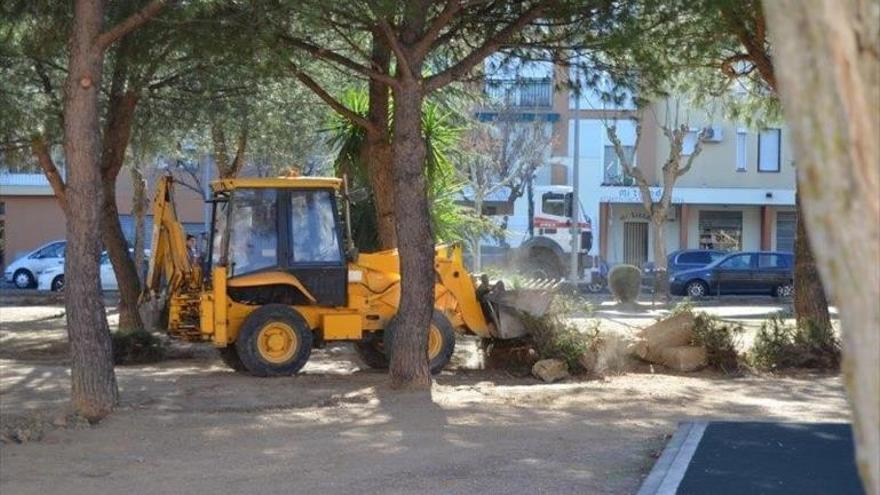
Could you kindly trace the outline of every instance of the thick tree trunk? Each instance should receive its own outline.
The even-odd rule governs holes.
[[[880,242],[880,142],[880,52],[875,50],[880,28],[875,2],[854,0],[818,0],[807,3],[797,0],[773,0],[764,4],[771,30],[781,96],[788,123],[791,127],[798,168],[803,217],[822,279],[840,310],[843,341],[845,381],[853,411],[858,467],[868,494],[880,494],[880,375],[877,368],[877,357],[880,347]]]
[[[392,147],[388,140],[387,132],[382,134],[368,133],[367,151],[368,150],[367,170],[373,194],[379,242],[382,249],[392,249],[398,246],[397,237],[395,207],[394,180],[392,170]]]
[[[145,219],[147,206],[146,185],[146,179],[140,167],[140,163],[135,166],[132,166],[130,171],[133,186],[132,215],[135,221],[134,236],[134,262],[135,266],[138,271],[138,280],[143,286],[143,275],[142,268],[145,262]]]
[[[655,272],[654,287],[655,296],[659,296],[664,300],[669,300],[669,285],[665,233],[666,212],[665,209],[661,212],[656,213],[652,216],[651,223],[653,234],[653,248]]]
[[[793,304],[796,318],[798,325],[814,324],[822,328],[831,328],[831,322],[826,295],[810,245],[806,230],[806,223],[803,218],[800,202],[800,195],[796,194],[796,201],[797,211],[796,218],[795,260],[794,277],[794,289]]]
[[[127,49],[123,44],[117,52],[117,66],[114,70],[114,75],[108,107],[108,114],[104,130],[101,161],[103,196],[101,238],[112,265],[117,282],[120,296],[118,330],[123,331],[143,331],[144,327],[138,308],[140,289],[138,270],[129,252],[129,247],[120,223],[118,207],[116,203],[116,181],[124,162],[126,152],[130,139],[134,116],[138,101],[137,93],[123,89],[127,69],[125,59]]]
[[[66,199],[68,205],[65,280],[66,314],[71,353],[71,398],[74,409],[93,422],[99,420],[111,412],[118,399],[118,390],[114,371],[110,335],[101,294],[99,270],[102,193],[99,159],[100,145],[99,139],[98,102],[104,53],[95,47],[94,41],[101,31],[104,5],[99,0],[79,0],[75,3],[73,23],[69,40],[69,70],[65,85],[64,110],[64,145],[68,168]]]
[[[367,171],[374,199],[379,241],[382,249],[391,249],[397,247],[397,236],[395,222],[395,212],[393,179],[392,149],[389,133],[389,109],[390,95],[388,85],[371,78],[368,89],[369,106],[367,118],[376,128],[367,132]],[[382,33],[374,33],[371,60],[374,69],[387,73],[389,69],[391,57],[389,48],[381,41]]]
[[[433,239],[427,194],[427,185],[424,167],[426,151],[421,129],[422,89],[416,82],[403,81],[395,91],[393,149],[394,153],[393,170],[396,208],[405,214],[397,215],[396,227],[400,257],[401,281],[401,296],[390,365],[390,374],[393,388],[429,388],[432,382],[427,359],[427,335],[433,311],[434,265]]]
[[[479,274],[482,270],[482,261],[481,257],[482,253],[481,248],[481,242],[482,238],[480,234],[475,234],[473,241],[473,271]],[[475,215],[479,218],[482,216],[482,209],[483,199],[481,194],[475,191],[474,206]]]
[[[115,180],[103,184],[103,199],[101,237],[113,267],[119,289],[120,301],[118,306],[119,314],[118,330],[124,332],[143,331],[144,327],[138,309],[140,290],[138,270],[129,252],[128,243],[125,237],[119,221],[119,214],[115,199]]]

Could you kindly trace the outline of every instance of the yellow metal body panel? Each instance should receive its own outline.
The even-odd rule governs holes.
[[[254,287],[272,285],[290,285],[297,288],[310,302],[315,303],[316,299],[294,275],[285,272],[275,271],[270,272],[262,272],[236,277],[227,281],[227,286],[235,288]]]
[[[323,315],[322,322],[323,336],[325,340],[358,340],[362,338],[363,328],[361,315],[358,313],[329,313]]]
[[[215,333],[214,304],[213,291],[211,292],[203,292],[200,296],[200,332],[207,335],[211,335]]]
[[[230,305],[227,297],[226,266],[216,266],[213,270],[212,274],[213,286],[213,300],[217,302],[214,305],[214,327],[213,340],[215,344],[222,347],[234,341],[237,334],[238,326],[234,335],[230,335],[229,328],[228,309]]]
[[[229,191],[241,188],[266,188],[285,189],[294,188],[299,189],[306,188],[324,189],[331,188],[338,191],[342,185],[342,179],[330,177],[306,177],[298,176],[296,177],[262,178],[253,177],[224,179],[216,180],[211,183],[211,187],[214,192]]]

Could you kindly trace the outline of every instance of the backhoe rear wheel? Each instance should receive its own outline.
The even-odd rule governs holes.
[[[427,351],[429,363],[429,367],[432,374],[438,374],[449,362],[454,352],[455,344],[455,333],[451,323],[441,312],[434,310],[428,336]],[[388,324],[384,334],[384,346],[390,361],[390,352],[393,347],[393,337],[395,332],[395,328],[398,320],[395,316]]]
[[[246,318],[241,328],[235,347],[242,362],[250,374],[263,377],[288,376],[297,373],[309,359],[313,342],[313,335],[304,318],[295,310],[286,305],[270,304],[257,309]]]
[[[222,348],[217,348],[218,353],[223,363],[233,370],[240,373],[247,372],[247,369],[241,359],[236,348],[235,344],[231,343]]]

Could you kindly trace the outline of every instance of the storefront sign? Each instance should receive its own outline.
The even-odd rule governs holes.
[[[641,191],[636,187],[622,187],[620,188],[610,188],[606,190],[604,195],[600,199],[601,202],[617,203],[642,203]],[[662,195],[662,188],[658,187],[651,187],[650,189],[652,202],[658,202]],[[672,203],[683,203],[682,197],[672,196]]]
[[[651,215],[644,211],[630,211],[624,213],[620,215],[619,219],[622,221],[636,221],[641,220],[651,222]],[[667,214],[666,219],[668,221],[675,221],[674,211],[671,207]]]

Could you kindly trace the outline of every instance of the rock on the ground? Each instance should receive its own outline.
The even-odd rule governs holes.
[[[596,350],[590,349],[579,356],[578,361],[587,373],[592,374],[597,373],[598,355],[599,354]]]
[[[536,377],[546,382],[550,383],[561,380],[570,376],[567,364],[564,361],[556,359],[544,359],[535,363],[532,368],[532,374]]]
[[[682,312],[658,322],[642,330],[639,341],[634,345],[633,352],[642,359],[651,362],[663,364],[663,349],[689,345],[693,337],[694,315],[690,312]]]
[[[686,372],[695,371],[704,367],[707,363],[707,353],[705,347],[701,346],[677,346],[663,349],[662,354],[662,364],[677,371]]]

